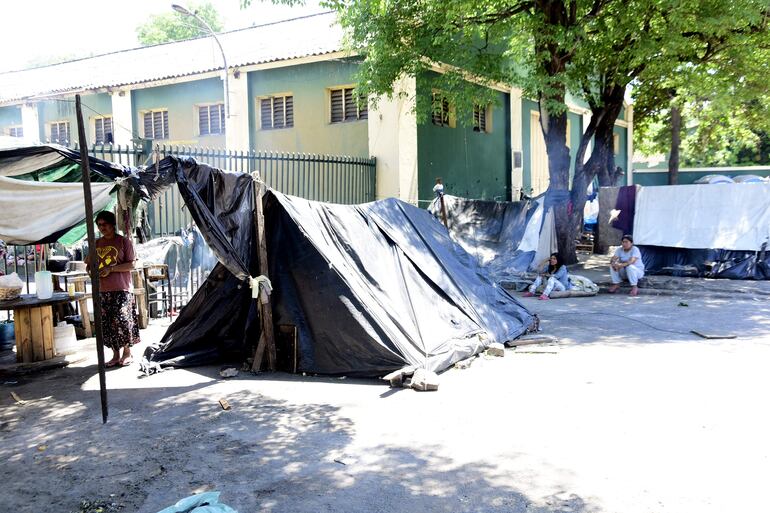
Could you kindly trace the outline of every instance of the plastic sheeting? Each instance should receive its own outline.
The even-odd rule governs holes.
[[[270,277],[272,281],[274,324],[296,326],[298,335],[298,370],[310,373],[375,377],[405,367],[423,367],[436,372],[485,348],[490,342],[506,342],[522,335],[532,324],[535,318],[508,293],[492,283],[487,273],[476,265],[474,259],[450,239],[445,229],[427,212],[394,199],[353,206],[318,203],[269,191],[264,199]],[[256,275],[257,262],[253,213],[254,183],[249,175],[226,173],[188,160],[176,161],[181,167],[174,172],[182,195],[198,227],[220,262],[160,342],[144,354],[150,365],[193,365],[212,362],[230,356],[248,356],[260,335],[256,305],[243,278]],[[168,177],[175,162],[165,162]]]
[[[634,236],[636,244],[676,248],[699,249],[709,248],[738,251],[759,251],[762,245],[770,241],[770,184],[756,184],[686,185],[642,188],[637,195],[634,225]]]
[[[474,200],[445,195],[444,199],[447,215],[448,230],[453,240],[463,247],[469,254],[474,256],[480,266],[485,268],[496,281],[500,282],[528,271],[556,250],[554,222],[552,211],[544,207],[544,195],[532,200],[513,202],[500,202],[485,200]],[[428,210],[436,217],[440,219],[440,209],[439,200],[435,199]]]
[[[10,245],[23,245],[39,243],[55,242],[58,238],[83,221],[85,217],[85,209],[83,197],[83,185],[79,183],[40,182],[20,180],[0,176],[0,238]],[[91,189],[94,211],[99,211],[111,202],[110,192],[114,187],[114,183],[92,183]]]
[[[691,269],[695,269],[695,275],[710,278],[763,280],[770,279],[770,267],[765,260],[766,253],[762,251],[756,252],[734,251],[713,249],[689,249],[648,246],[639,246],[647,274],[658,274],[689,275]]]

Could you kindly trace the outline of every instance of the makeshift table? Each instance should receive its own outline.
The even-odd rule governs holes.
[[[81,300],[85,294],[77,293],[72,297],[63,292],[58,292],[48,299],[40,299],[35,295],[26,294],[12,300],[0,301],[0,310],[13,310],[14,316],[14,327],[18,362],[25,363],[46,360],[54,357],[54,334],[52,305],[61,303]]]

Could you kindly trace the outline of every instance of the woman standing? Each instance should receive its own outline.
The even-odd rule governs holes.
[[[137,312],[131,288],[131,272],[135,267],[135,254],[132,241],[116,233],[116,219],[114,213],[103,211],[96,216],[96,224],[102,236],[96,242],[94,254],[89,257],[89,264],[94,263],[94,257],[98,265],[104,345],[113,350],[113,358],[106,363],[106,367],[127,366],[133,362],[130,347],[140,342]]]
[[[535,279],[534,283],[530,286],[529,291],[524,294],[525,297],[531,297],[535,295],[537,288],[541,286],[544,277],[547,277],[546,287],[539,299],[544,300],[550,299],[550,295],[553,290],[560,291],[571,290],[571,285],[567,268],[563,263],[557,253],[553,253],[549,258],[547,262],[543,262],[543,266],[541,274]]]

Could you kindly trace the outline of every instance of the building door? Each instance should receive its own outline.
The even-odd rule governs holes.
[[[531,115],[530,131],[531,137],[530,146],[531,150],[530,169],[530,186],[531,190],[530,195],[536,196],[546,191],[549,184],[548,159],[545,142],[540,123],[540,113],[532,110]]]
[[[531,150],[530,173],[530,186],[532,190],[531,195],[536,196],[546,191],[550,182],[546,146],[540,122],[540,114],[536,111],[531,111],[531,118],[530,131],[531,137],[530,146]],[[570,137],[571,125],[570,120],[568,117],[566,129],[566,145],[570,148]]]

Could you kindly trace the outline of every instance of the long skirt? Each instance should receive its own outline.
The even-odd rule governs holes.
[[[140,340],[138,318],[134,295],[128,291],[100,292],[104,345],[114,350],[118,351],[124,347],[138,344]]]

